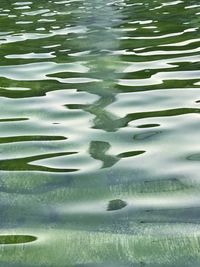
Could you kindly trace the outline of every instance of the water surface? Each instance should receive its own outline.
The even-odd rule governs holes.
[[[200,263],[200,185],[199,179],[200,167],[200,90],[200,52],[199,44],[200,6],[197,0],[144,0],[94,0],[10,1],[2,0],[0,6],[0,199],[1,218],[0,223],[0,267],[137,267],[141,266],[156,267],[197,267]]]

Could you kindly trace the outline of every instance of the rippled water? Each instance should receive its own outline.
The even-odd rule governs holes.
[[[200,265],[200,145],[199,141],[200,131],[200,45],[200,5],[198,0],[142,0],[53,0],[27,1],[1,0],[0,7],[0,170],[0,267],[137,267],[141,266],[156,267],[189,266],[196,267]]]

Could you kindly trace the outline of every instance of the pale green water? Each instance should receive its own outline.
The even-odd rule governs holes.
[[[158,0],[154,1],[146,0],[76,0],[28,1],[0,0],[0,9],[0,181],[0,267],[137,267],[141,266],[156,267],[196,267],[200,266],[200,72],[200,31],[200,3],[195,0]]]

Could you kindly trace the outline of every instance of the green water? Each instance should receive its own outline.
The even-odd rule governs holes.
[[[200,113],[200,3],[196,0],[64,0],[37,0],[27,1],[1,0],[0,5],[0,267],[186,267],[200,267]]]

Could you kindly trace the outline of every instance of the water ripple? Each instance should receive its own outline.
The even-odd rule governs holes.
[[[199,24],[200,4],[194,0],[162,0],[156,1],[108,0],[97,0],[7,1],[3,0],[0,9],[0,104],[1,108],[0,117],[0,266],[19,267],[62,267],[66,266],[81,267],[91,266],[126,267],[138,266],[159,267],[198,267],[200,262],[199,239],[200,208],[199,203],[200,147],[199,143],[200,125],[199,87],[200,83]]]

